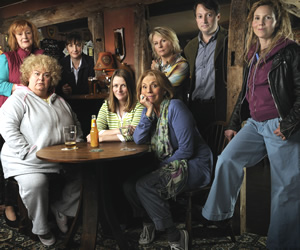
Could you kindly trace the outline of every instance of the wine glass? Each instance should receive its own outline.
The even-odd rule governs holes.
[[[127,126],[123,126],[119,128],[120,130],[121,135],[125,138],[126,137],[129,135],[129,127]],[[126,145],[126,140],[122,141],[123,146],[124,145],[121,149],[123,151],[128,151],[128,147]]]
[[[130,135],[131,135],[131,133],[132,129],[130,125],[128,126],[124,126],[120,127],[120,132],[121,134],[124,138]],[[137,149],[127,147],[126,142],[126,140],[125,140],[122,142],[124,146],[120,149],[123,151],[133,151]]]

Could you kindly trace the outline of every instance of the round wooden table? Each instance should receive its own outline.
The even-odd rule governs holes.
[[[83,212],[81,244],[81,249],[86,250],[91,249],[95,249],[98,221],[98,199],[101,198],[101,205],[110,228],[121,250],[122,249],[129,249],[128,241],[125,238],[121,230],[112,206],[112,203],[108,186],[109,181],[106,177],[104,171],[106,165],[105,162],[117,160],[125,160],[134,157],[140,157],[148,151],[149,147],[148,145],[137,145],[133,142],[128,142],[124,143],[118,142],[110,142],[100,143],[99,149],[103,151],[99,152],[93,152],[96,148],[91,148],[89,143],[81,142],[82,143],[77,143],[78,149],[74,150],[61,150],[66,146],[62,145],[56,145],[44,148],[40,150],[36,153],[37,157],[48,162],[54,162],[70,164],[74,164],[82,166],[83,177],[82,194],[82,208]],[[75,219],[71,228],[70,229],[66,238],[66,246],[74,234],[77,222],[77,219]],[[127,147],[136,149],[133,151],[122,151],[121,149],[126,144]],[[100,197],[98,194],[98,182],[101,186],[101,192]],[[126,165],[126,161],[124,161],[124,167],[131,167]],[[79,207],[76,218],[78,218],[80,207]]]

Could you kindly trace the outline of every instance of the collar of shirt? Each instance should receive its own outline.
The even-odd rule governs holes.
[[[73,65],[71,57],[70,60],[70,67],[72,72],[76,70],[74,66]],[[81,57],[80,62],[77,70],[78,72],[80,68],[82,63],[82,59]]]
[[[217,28],[217,29],[213,34],[209,40],[209,42],[207,44],[211,42],[215,40],[216,40],[219,29],[219,25]],[[200,45],[201,44],[202,46],[206,45],[206,44],[202,39],[202,32],[200,31],[198,35],[198,40]]]
[[[71,71],[72,72],[74,73],[75,79],[76,84],[77,84],[78,78],[78,73],[80,69],[82,63],[82,59],[81,57],[80,62],[78,68],[79,69],[75,69],[74,65],[73,67],[72,59],[70,59]]]

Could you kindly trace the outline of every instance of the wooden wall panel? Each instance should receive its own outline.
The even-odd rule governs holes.
[[[104,11],[104,9],[113,9],[122,8],[135,5],[141,1],[137,0],[111,0],[107,1],[97,0],[77,0],[70,3],[69,0],[63,0],[59,1],[55,0],[51,5],[52,0],[45,0],[46,3],[48,3],[49,7],[42,7],[34,2],[40,2],[40,0],[29,0],[23,4],[24,8],[19,12],[15,12],[9,9],[9,7],[3,9],[0,11],[4,11],[0,17],[0,33],[5,33],[10,25],[16,18],[21,19],[21,18],[30,20],[34,23],[39,27],[42,27],[78,19],[83,18],[87,18],[95,13]],[[145,4],[149,4],[162,1],[163,0],[144,0],[143,3]],[[113,19],[119,18],[118,16],[114,16]],[[16,4],[14,8],[18,8]]]
[[[105,51],[105,45],[104,26],[104,19],[103,14],[104,13],[100,12],[88,17],[88,23],[89,29],[92,35],[92,41],[94,45],[94,56],[95,66],[97,61],[99,52]]]
[[[227,103],[227,119],[230,119],[230,117],[237,99],[239,93],[242,85],[243,73],[243,66],[244,62],[243,58],[243,54],[245,46],[245,39],[247,27],[247,23],[246,20],[248,12],[248,0],[232,0],[230,17],[229,26],[228,49],[228,62],[227,95],[228,100]]]
[[[124,34],[126,51],[126,55],[123,63],[127,63],[132,69],[134,66],[134,11],[134,7],[129,7],[127,8],[106,10],[104,13],[104,24],[105,46],[105,51],[115,54],[114,37],[114,29],[120,28],[124,28]]]
[[[146,6],[141,4],[142,5],[137,5],[135,9],[135,44],[134,42],[135,52],[134,56],[135,60],[135,67],[136,79],[146,70],[150,68],[152,58],[150,45],[148,41],[148,30],[146,12]]]
[[[243,78],[243,66],[244,62],[243,58],[243,54],[245,46],[245,40],[247,28],[247,24],[246,20],[248,13],[248,0],[232,0],[229,27],[228,50],[228,66],[227,89],[227,120],[229,120],[241,89]],[[244,170],[244,178],[243,183],[241,187],[240,194],[240,234],[246,232],[246,170]]]

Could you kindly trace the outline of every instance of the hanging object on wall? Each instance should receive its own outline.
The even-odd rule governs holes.
[[[55,39],[56,36],[58,32],[58,28],[56,26],[52,25],[47,27],[46,28],[48,38]]]
[[[109,52],[100,52],[98,55],[98,59],[94,68],[96,70],[104,71],[102,70],[108,71],[112,70],[113,71],[115,67],[114,64],[114,62],[112,54]]]
[[[114,29],[114,38],[115,50],[115,54],[118,60],[121,62],[123,61],[126,55],[125,41],[124,36],[124,28],[116,28],[118,29]]]

